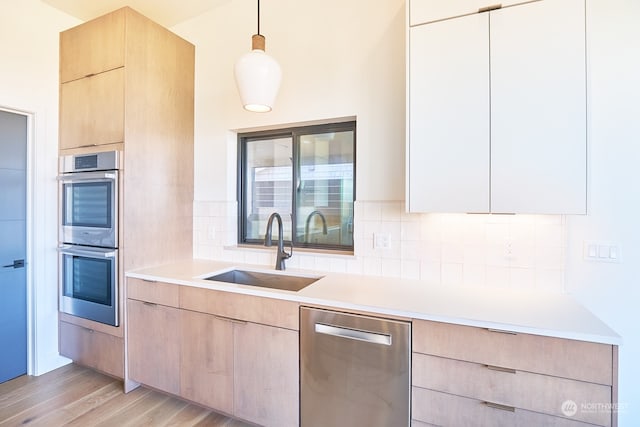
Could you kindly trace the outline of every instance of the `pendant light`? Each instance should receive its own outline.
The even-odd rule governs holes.
[[[260,34],[260,0],[257,0],[258,7],[257,11],[258,32],[252,36],[252,50],[239,58],[235,65],[235,79],[242,103],[246,110],[254,112],[267,112],[271,111],[279,88],[282,74],[281,69],[277,61],[265,53],[265,37]]]

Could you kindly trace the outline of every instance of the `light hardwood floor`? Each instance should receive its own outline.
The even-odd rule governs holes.
[[[102,427],[149,426],[246,427],[251,425],[224,416],[178,399],[141,387],[125,395],[121,382],[88,369],[74,364],[70,364],[38,377],[23,376],[7,382],[0,384],[0,426],[83,427],[98,426]]]

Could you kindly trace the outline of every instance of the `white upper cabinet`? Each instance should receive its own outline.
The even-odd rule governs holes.
[[[586,214],[586,102],[584,0],[543,0],[430,23],[409,28],[408,83],[407,209],[412,212],[483,212],[508,213]],[[459,2],[411,0],[411,9],[415,3],[465,3]]]
[[[478,13],[479,10],[501,6],[504,7],[527,2],[527,0],[463,0],[411,0],[410,5],[409,18],[411,26],[465,15]]]
[[[408,148],[408,172],[409,210],[419,212],[489,212],[490,119],[488,14],[475,14],[452,20],[411,28],[410,40],[410,61],[409,124],[410,144]]]
[[[586,87],[585,64],[585,11],[584,0],[547,0],[491,12],[491,211],[498,212],[548,213],[586,214]]]

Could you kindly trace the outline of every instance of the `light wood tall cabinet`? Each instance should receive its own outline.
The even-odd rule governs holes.
[[[126,323],[124,271],[192,257],[194,70],[195,46],[128,7],[115,11],[60,33],[60,80],[59,155],[64,155],[116,150],[122,152],[119,179],[118,251],[119,255],[119,327],[112,327],[61,313],[60,353],[78,362],[126,380],[124,329]],[[98,362],[96,357],[80,357],[91,330],[116,339],[94,339],[103,351],[118,354],[110,367]],[[144,306],[133,315],[145,317],[151,310],[151,306]],[[69,324],[85,329],[85,333]],[[159,321],[168,318],[160,316]]]
[[[545,0],[530,2],[509,2],[494,10],[478,12],[479,1],[452,2],[423,0],[411,0],[409,10],[407,101],[408,105],[407,188],[407,208],[415,212],[444,212],[586,214],[587,151],[586,132],[585,0]]]
[[[614,426],[618,423],[616,413],[609,410],[617,400],[617,346],[493,330],[434,322],[415,320],[413,324],[412,393],[412,417],[417,422],[436,425],[512,426],[517,425],[574,426]]]
[[[298,303],[178,285],[128,278],[128,369],[132,380],[176,395],[224,413],[264,426],[285,427],[299,425],[299,375],[298,371],[299,349]]]

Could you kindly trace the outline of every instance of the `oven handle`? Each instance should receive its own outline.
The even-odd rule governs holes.
[[[83,181],[89,181],[99,179],[106,179],[113,180],[117,178],[116,173],[112,172],[88,172],[81,174],[77,173],[71,174],[66,174],[57,176],[57,180],[62,182]]]
[[[79,249],[74,247],[68,246],[57,247],[58,252],[69,255],[76,256],[82,256],[94,258],[116,258],[116,250],[107,250],[105,251],[97,250]]]

